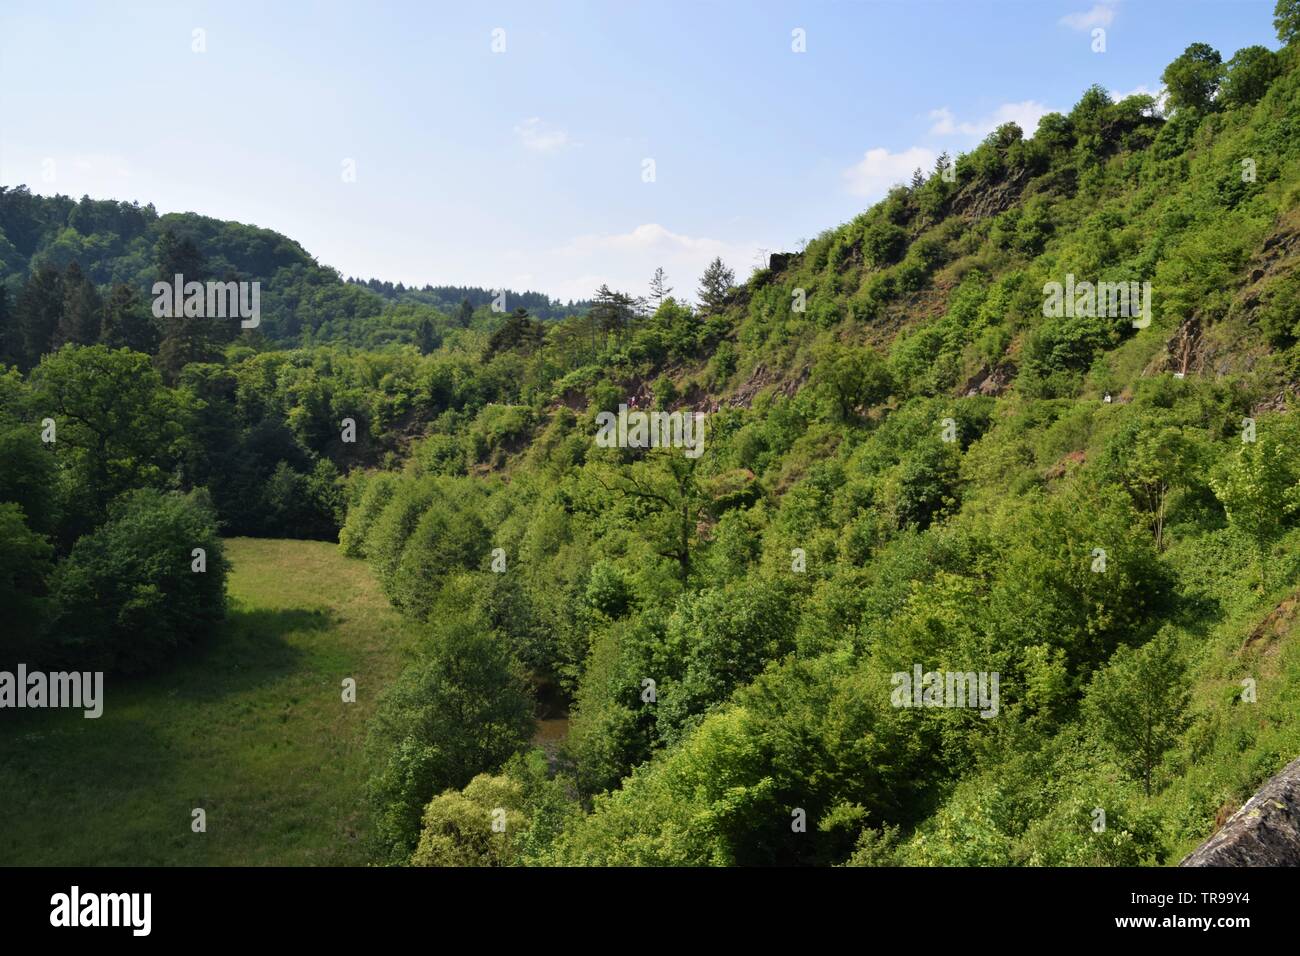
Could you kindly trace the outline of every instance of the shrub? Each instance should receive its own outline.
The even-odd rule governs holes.
[[[52,652],[62,661],[82,667],[133,674],[157,669],[180,649],[209,632],[224,617],[226,567],[214,513],[204,491],[185,495],[140,489],[119,500],[111,509],[107,523],[77,541],[68,557],[56,568],[51,586],[58,612],[49,636]],[[206,570],[200,573],[192,569],[196,547],[205,551]]]
[[[372,724],[368,745],[377,769],[369,781],[368,794],[375,821],[375,837],[380,855],[394,863],[407,860],[418,843],[422,811],[436,792],[465,786],[475,775],[496,769],[525,743],[533,727],[532,705],[521,670],[507,643],[479,619],[456,620],[436,634],[420,660],[406,669],[382,700]]]
[[[381,472],[368,479],[363,488],[359,502],[349,510],[344,525],[339,534],[339,543],[344,554],[353,557],[364,557],[368,556],[367,539],[375,523],[390,501],[399,483],[399,478],[391,473]]]

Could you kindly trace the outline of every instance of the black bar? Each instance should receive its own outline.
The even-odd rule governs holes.
[[[761,942],[780,922],[805,935],[849,928],[860,941],[884,941],[892,930],[949,945],[1050,928],[1062,942],[1103,937],[1184,940],[1194,934],[1226,944],[1261,932],[1272,935],[1294,927],[1294,885],[1291,873],[1264,869],[1159,868],[1145,869],[623,869],[619,870],[307,868],[65,869],[0,869],[0,918],[7,943],[34,936],[53,940],[76,931],[81,942],[148,939],[169,941],[244,942],[264,938],[373,944],[389,933],[415,933],[436,948],[468,932],[496,942],[515,932],[534,946],[585,935],[589,925],[609,924],[620,941],[682,941],[686,925],[734,938],[752,934]],[[52,898],[76,885],[80,894],[151,893],[149,937],[134,937],[131,927],[51,927]],[[1244,919],[1248,925],[1189,925],[1186,921]],[[1118,920],[1154,918],[1153,926],[1119,925]],[[958,931],[982,928],[979,934],[963,937]]]

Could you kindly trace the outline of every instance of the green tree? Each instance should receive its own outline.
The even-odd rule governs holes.
[[[473,308],[468,298],[463,298],[457,309],[456,316],[457,324],[462,328],[468,328],[471,322],[473,314]]]
[[[388,472],[381,472],[366,479],[359,498],[348,510],[346,519],[339,535],[339,544],[343,553],[351,557],[368,557],[367,538],[373,526],[391,500],[399,482],[398,477]]]
[[[542,324],[532,319],[525,308],[519,307],[506,319],[505,323],[491,334],[484,355],[485,361],[502,352],[518,351],[528,354],[539,348],[545,339],[545,330]]]
[[[181,315],[162,318],[162,338],[157,356],[157,363],[168,382],[176,383],[183,368],[190,363],[213,361],[219,357],[227,323],[213,317]],[[208,271],[203,256],[195,243],[188,237],[181,238],[168,228],[163,233],[156,247],[157,278],[170,285],[180,275],[182,284],[205,281]]]
[[[204,491],[183,495],[142,488],[116,502],[105,525],[78,539],[67,558],[57,567],[50,581],[57,614],[50,630],[53,655],[63,663],[129,674],[143,673],[158,669],[176,650],[205,636],[224,616],[226,566],[214,511]],[[205,570],[195,571],[195,549],[202,549]]]
[[[1121,478],[1135,503],[1149,518],[1157,551],[1164,550],[1164,529],[1169,496],[1174,489],[1187,485],[1190,478],[1197,472],[1202,456],[1201,446],[1181,427],[1168,426],[1157,430],[1149,429],[1140,432],[1124,457]]]
[[[882,267],[898,262],[906,249],[906,232],[900,227],[886,221],[877,221],[865,230],[863,236],[863,254],[868,263],[876,267]]]
[[[1169,64],[1162,74],[1161,79],[1168,91],[1169,106],[1175,110],[1184,109],[1202,112],[1209,110],[1223,74],[1223,67],[1220,54],[1207,44],[1197,42],[1188,46],[1184,53]]]
[[[416,343],[421,355],[427,355],[433,352],[437,346],[437,342],[432,322],[426,317],[421,320],[416,331]]]
[[[35,366],[49,349],[61,319],[64,305],[63,277],[59,270],[48,264],[42,264],[33,270],[17,300],[15,320],[22,341],[23,357],[22,367],[26,369]]]
[[[45,538],[28,527],[21,506],[13,502],[0,502],[0,606],[5,609],[5,627],[0,630],[0,664],[11,665],[25,659],[32,659],[34,640],[44,622],[46,582],[53,550]]]
[[[12,312],[8,287],[0,281],[0,364],[21,365],[25,354],[25,347],[22,341],[20,329]]]
[[[393,862],[405,862],[416,848],[420,834],[422,812],[436,792],[465,786],[475,775],[496,769],[526,742],[533,729],[533,706],[520,668],[507,642],[472,615],[448,623],[432,636],[419,661],[407,667],[383,699],[372,723],[368,745],[377,768],[367,787],[374,814],[376,838],[381,854]]]
[[[665,272],[662,267],[658,267],[653,276],[650,283],[650,301],[655,310],[672,294],[672,286],[668,286]]]
[[[735,273],[723,263],[720,257],[716,257],[707,267],[701,278],[697,296],[703,311],[716,311],[724,302],[727,294],[735,282]]]
[[[55,331],[52,347],[57,348],[66,343],[90,345],[98,341],[102,317],[103,303],[94,285],[83,274],[77,262],[73,261],[68,266],[64,274],[63,285],[64,301],[59,322]]]
[[[1300,509],[1300,486],[1297,481],[1294,452],[1283,443],[1268,435],[1261,435],[1256,442],[1243,442],[1237,454],[1210,481],[1210,485],[1226,512],[1230,526],[1236,528],[1255,543],[1260,564],[1261,582],[1267,583],[1267,548],[1280,532],[1285,517]]]
[[[157,351],[159,344],[159,332],[147,307],[137,292],[130,286],[118,282],[112,289],[104,306],[100,334],[100,343],[114,349],[124,348],[151,355]]]
[[[680,449],[654,448],[641,460],[614,471],[599,467],[592,476],[602,487],[636,503],[636,511],[641,517],[641,533],[656,553],[675,562],[679,580],[684,583],[690,578],[698,522],[707,515],[709,497],[697,480],[697,458],[687,457]]]
[[[1222,86],[1222,97],[1225,105],[1232,107],[1252,104],[1262,98],[1281,71],[1281,63],[1278,55],[1259,44],[1240,49],[1227,64]]]
[[[474,570],[482,566],[489,550],[490,537],[479,513],[482,503],[473,483],[459,485],[447,478],[439,482],[441,493],[427,507],[407,540],[394,573],[390,596],[396,605],[418,620],[424,620],[438,605],[439,590],[449,576],[458,571]]]
[[[657,708],[659,733],[666,742],[674,742],[710,708],[726,701],[734,690],[755,678],[769,662],[777,660],[794,649],[794,635],[798,618],[797,605],[788,589],[779,583],[747,577],[720,588],[706,588],[684,599],[669,619],[665,640],[670,657],[681,667],[680,676],[665,688]]]
[[[594,295],[588,314],[588,320],[592,328],[593,340],[597,330],[603,334],[603,340],[606,345],[612,332],[616,342],[622,342],[631,330],[635,322],[644,311],[646,300],[635,298],[628,294],[611,289],[603,283]]]
[[[909,453],[903,461],[899,476],[895,508],[896,523],[901,528],[912,526],[924,530],[944,515],[960,509],[960,455],[956,443],[947,443],[931,439]]]
[[[1290,45],[1300,38],[1300,0],[1278,0],[1275,7],[1273,24],[1279,39],[1284,45]]]
[[[0,492],[0,501],[19,504],[31,529],[41,534],[54,534],[57,529],[60,508],[59,491],[60,487],[55,460],[39,437],[39,431],[30,424],[16,422],[11,425],[0,424]]]
[[[448,790],[432,799],[423,812],[419,840],[410,862],[412,866],[469,867],[508,866],[517,863],[516,837],[526,828],[527,819],[522,811],[523,785],[505,775],[478,774],[461,790]]]
[[[1136,649],[1126,646],[1118,648],[1105,668],[1094,675],[1084,702],[1092,734],[1101,745],[1113,752],[1121,767],[1133,778],[1141,781],[1146,795],[1151,796],[1153,773],[1168,750],[1176,744],[1187,726],[1190,695],[1186,669],[1173,632],[1166,628],[1144,646]]]
[[[102,516],[113,497],[129,489],[166,483],[182,430],[175,404],[146,356],[125,350],[114,351],[102,345],[79,347],[69,345],[44,358],[31,376],[33,406],[42,417],[54,418],[58,430],[53,449],[79,488],[92,520]]]
[[[858,348],[834,343],[822,349],[818,355],[811,374],[811,382],[820,393],[829,399],[841,421],[852,421],[858,408],[874,406],[885,400],[893,390],[893,381],[886,362],[879,354],[869,347]]]

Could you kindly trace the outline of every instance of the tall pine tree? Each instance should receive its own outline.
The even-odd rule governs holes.
[[[63,275],[52,265],[42,264],[31,273],[19,297],[16,310],[16,324],[22,347],[22,365],[25,370],[35,366],[49,349],[62,315],[64,302]]]
[[[53,347],[57,349],[65,344],[90,345],[98,342],[103,306],[102,300],[94,284],[86,278],[77,262],[73,261],[68,266],[63,277],[63,305],[62,312],[53,337]]]
[[[152,355],[159,348],[159,331],[148,307],[135,290],[124,284],[119,283],[113,287],[104,308],[101,330],[101,342],[111,348],[125,348]]]
[[[182,314],[162,318],[162,337],[156,362],[168,383],[175,383],[184,367],[189,363],[213,361],[219,354],[225,324],[211,318],[187,317]],[[179,238],[172,230],[166,229],[155,248],[159,280],[171,284],[178,274],[183,284],[206,279],[206,269],[202,255],[195,243],[187,237]]]

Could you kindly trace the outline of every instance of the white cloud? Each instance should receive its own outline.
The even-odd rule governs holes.
[[[1108,90],[1109,94],[1114,101],[1118,102],[1130,96],[1137,95],[1150,95],[1154,97],[1161,95],[1158,90],[1154,90],[1143,84],[1139,84],[1138,86],[1126,92],[1114,89]]]
[[[737,274],[737,282],[747,278],[754,264],[755,252],[765,244],[758,241],[740,243],[676,233],[658,223],[645,223],[623,233],[580,235],[532,260],[529,272],[547,276],[546,292],[563,300],[588,298],[602,284],[638,295],[644,295],[655,268],[663,266],[676,299],[692,301],[699,277],[712,258],[719,257]],[[778,247],[768,244],[768,250],[779,251]]]
[[[548,153],[556,152],[573,144],[566,131],[545,123],[538,117],[531,117],[515,127],[514,131],[525,148],[535,152]]]
[[[949,108],[945,107],[930,111],[929,118],[934,121],[929,131],[930,135],[943,137],[960,135],[972,139],[981,139],[1005,123],[1014,122],[1019,125],[1027,138],[1033,135],[1042,116],[1053,110],[1038,101],[1028,100],[1017,103],[1003,103],[991,114],[973,122],[958,120]]]
[[[658,223],[650,223],[637,226],[628,233],[578,236],[557,250],[561,254],[586,255],[596,250],[603,249],[633,250],[647,253],[698,252],[702,254],[716,255],[727,249],[727,244],[719,240],[692,237],[674,233]]]
[[[1098,27],[1109,27],[1114,20],[1115,10],[1112,3],[1098,3],[1087,11],[1069,14],[1061,18],[1059,23],[1077,31],[1086,32]]]
[[[1157,112],[1163,114],[1167,112],[1168,91],[1162,87],[1152,88],[1144,84],[1140,85],[1126,92],[1115,90],[1109,91],[1111,97],[1114,102],[1119,102],[1130,96],[1139,95],[1149,95],[1155,99]]]
[[[893,185],[909,182],[913,170],[919,167],[928,174],[936,161],[936,153],[924,147],[915,146],[901,152],[893,153],[882,147],[867,150],[861,161],[845,170],[844,175],[849,192],[855,195],[872,198],[883,197]]]

